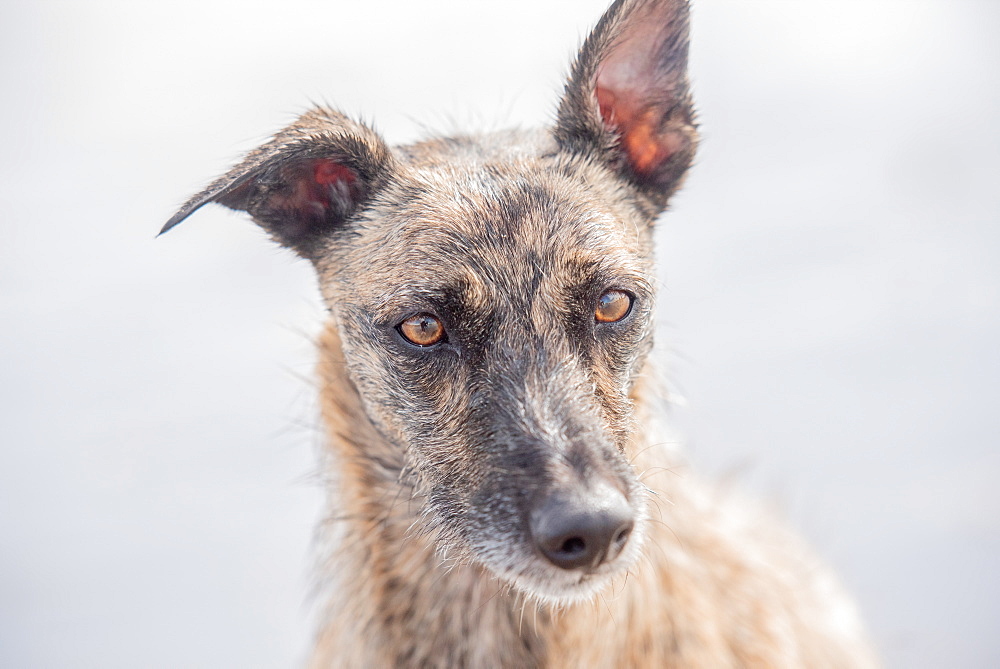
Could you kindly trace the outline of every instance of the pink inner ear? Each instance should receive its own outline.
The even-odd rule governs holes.
[[[334,202],[334,198],[347,200],[351,197],[357,177],[352,170],[330,159],[314,159],[301,164],[286,167],[282,174],[292,188],[288,195],[272,195],[270,206],[277,208],[295,211],[300,218],[325,217]],[[343,207],[345,202],[338,202]]]
[[[621,149],[627,162],[634,172],[645,177],[652,177],[675,155],[685,149],[689,141],[682,128],[688,122],[681,118],[667,118],[678,113],[677,105],[684,102],[684,71],[686,59],[686,4],[677,0],[648,0],[636,3],[624,16],[620,31],[599,64],[594,83],[600,114],[605,126],[619,136]]]
[[[313,175],[315,184],[326,186],[334,184],[342,180],[348,187],[354,184],[356,177],[353,171],[331,160],[325,159],[313,160]]]
[[[638,174],[650,175],[672,155],[682,148],[683,138],[672,132],[661,132],[660,127],[661,120],[659,111],[656,106],[642,103],[633,96],[621,95],[607,87],[597,86],[596,93],[601,115],[605,124],[620,134],[622,147],[625,151],[630,165]]]

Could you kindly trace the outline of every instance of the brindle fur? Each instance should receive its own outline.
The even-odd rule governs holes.
[[[324,567],[329,595],[312,662],[315,667],[861,667],[873,665],[851,605],[828,572],[791,536],[750,508],[691,477],[670,472],[679,461],[652,425],[657,402],[644,371],[652,340],[654,285],[652,225],[692,161],[697,139],[686,73],[688,10],[683,0],[619,0],[603,17],[576,59],[554,129],[442,138],[390,149],[376,132],[329,109],[312,110],[183,207],[165,230],[211,200],[249,212],[274,238],[314,263],[331,317],[320,342],[322,413],[328,429],[332,551]],[[540,498],[557,489],[590,494],[604,486],[623,494],[636,523],[621,555],[585,572],[555,568],[533,549],[529,519]],[[445,324],[448,342],[426,349],[405,343],[395,326],[414,313],[433,313]],[[595,323],[594,302],[608,288],[628,291],[635,299],[631,314],[618,323]]]

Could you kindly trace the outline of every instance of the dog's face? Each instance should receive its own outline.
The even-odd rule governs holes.
[[[632,429],[630,392],[650,346],[652,295],[651,225],[690,164],[696,141],[686,80],[687,8],[680,0],[616,2],[583,45],[552,131],[440,139],[390,150],[372,130],[327,109],[310,112],[181,209],[168,228],[210,200],[248,211],[276,238],[313,262],[343,346],[344,360],[369,420],[389,443],[401,450],[426,499],[424,518],[439,540],[528,594],[558,602],[584,598],[635,561],[641,542],[647,499],[628,461]]]
[[[443,542],[531,591],[561,598],[586,593],[581,584],[602,581],[596,576],[617,571],[638,548],[645,499],[626,459],[630,421],[629,390],[648,347],[653,297],[649,226],[601,180],[588,182],[585,167],[557,153],[481,169],[477,162],[440,168],[415,160],[398,168],[396,178],[343,238],[331,240],[318,263],[324,294],[339,331],[347,364],[369,417],[389,440],[403,448],[426,493],[428,517]],[[609,498],[600,504],[622,506],[620,560],[593,557],[593,569],[564,569],[542,556],[533,540],[532,515],[555,494]],[[485,145],[475,155],[489,154]]]

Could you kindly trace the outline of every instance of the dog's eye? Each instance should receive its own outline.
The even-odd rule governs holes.
[[[607,323],[620,321],[628,315],[631,310],[633,302],[633,298],[629,293],[619,290],[608,290],[599,297],[595,311],[595,317],[597,321]]]
[[[442,341],[445,335],[445,331],[441,321],[431,314],[422,313],[411,317],[402,322],[397,329],[406,340],[418,346],[432,346]]]

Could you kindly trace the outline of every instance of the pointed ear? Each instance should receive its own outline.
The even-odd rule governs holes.
[[[160,234],[170,230],[202,206],[210,202],[217,202],[233,209],[247,211],[278,243],[293,249],[305,258],[313,258],[318,243],[324,235],[340,226],[358,210],[389,178],[395,167],[391,152],[377,133],[333,110],[318,108],[308,112],[265,144],[252,152],[236,167],[191,199],[166,223]]]
[[[680,183],[692,161],[697,143],[697,134],[687,74],[689,27],[689,13],[687,0],[617,0],[608,10],[585,42],[574,64],[558,112],[555,136],[562,149],[599,158],[629,181],[661,211]]]

